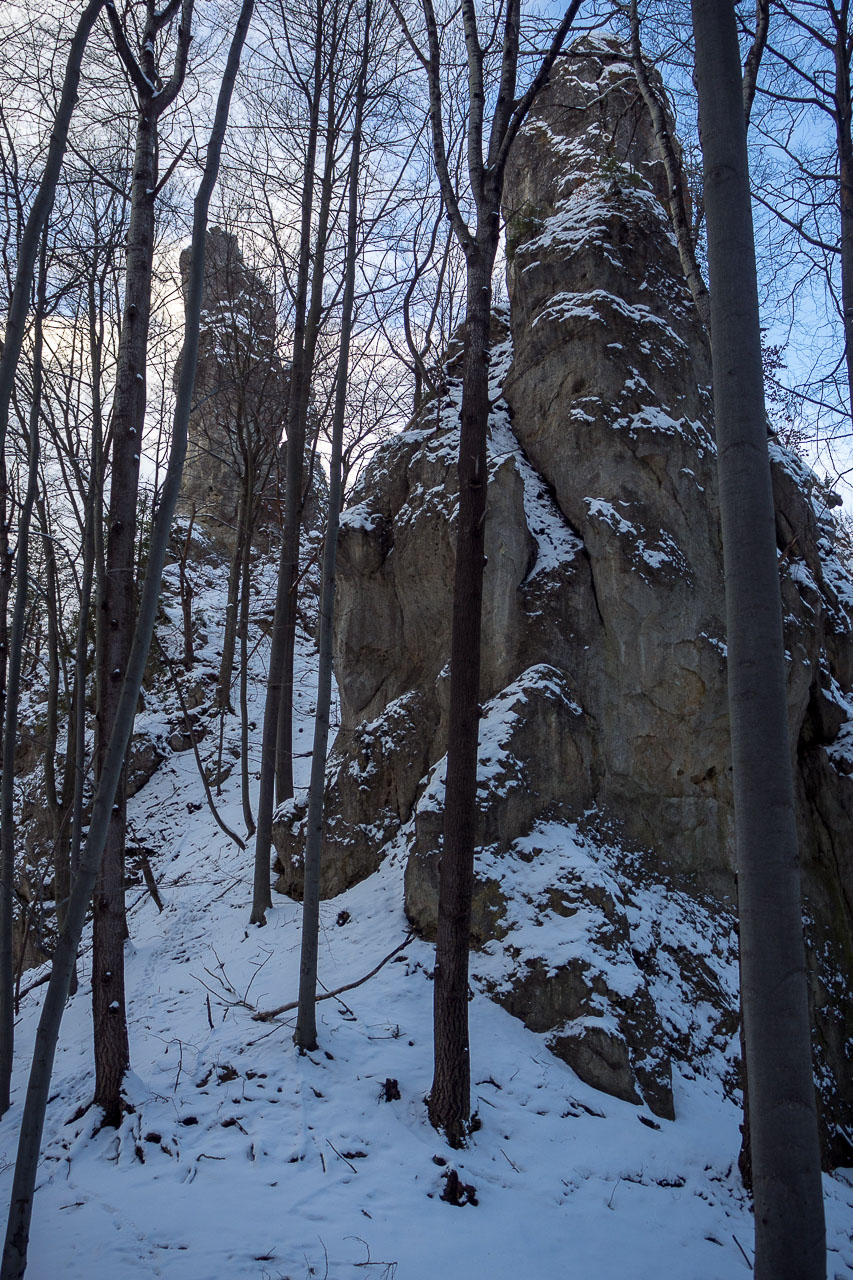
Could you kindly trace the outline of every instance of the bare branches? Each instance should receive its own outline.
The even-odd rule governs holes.
[[[748,127],[756,91],[759,66],[767,43],[769,28],[769,18],[770,0],[756,0],[755,34],[744,63],[743,78],[743,94],[745,119]]]
[[[516,103],[493,166],[496,172],[502,173],[513,141],[536,97],[547,81],[556,59],[574,23],[584,0],[572,0],[552,38],[550,46],[537,72],[523,96]]]
[[[383,958],[377,965],[366,974],[331,991],[324,992],[316,997],[317,1001],[336,998],[345,992],[356,988],[372,978],[392,959],[410,944],[414,936],[410,932],[403,941]],[[253,1020],[264,1022],[272,1021],[285,1013],[290,1012],[298,1007],[298,999],[271,1010],[257,1012],[253,1016]]]
[[[126,36],[123,26],[116,12],[114,4],[109,0],[105,7],[117,53],[139,95],[144,98],[153,97],[156,91],[155,85],[148,79],[134,55]]]

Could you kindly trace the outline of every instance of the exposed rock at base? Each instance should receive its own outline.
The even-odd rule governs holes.
[[[517,139],[507,172],[509,314],[495,320],[509,335],[493,349],[481,697],[487,705],[481,751],[474,964],[507,1007],[541,1031],[586,1080],[670,1114],[669,1063],[702,1056],[695,1031],[668,1023],[661,965],[689,1003],[706,990],[716,1049],[735,1031],[733,1003],[714,976],[714,961],[667,953],[667,934],[638,943],[644,928],[631,904],[649,884],[669,886],[685,911],[706,910],[705,928],[729,939],[735,890],[723,583],[707,344],[680,269],[645,118],[629,66],[613,42],[595,40],[563,59]],[[323,891],[332,896],[380,864],[383,844],[408,823],[407,911],[426,935],[434,929],[447,716],[449,633],[456,517],[459,384],[448,367],[448,392],[425,407],[411,429],[379,448],[342,520],[335,662],[343,716],[326,790],[331,833],[324,853]],[[853,587],[835,552],[830,496],[801,462],[774,443],[772,453],[788,664],[788,703],[801,838],[815,1040],[827,1163],[849,1163],[853,1113],[853,1009],[844,996],[853,978]],[[580,870],[536,853],[543,822],[604,823],[621,849],[645,849],[642,883],[622,856],[603,895],[591,854]],[[566,913],[568,936],[585,920],[583,937],[559,956],[536,951],[536,913]],[[294,808],[278,838],[286,892],[299,892],[300,816]],[[491,724],[505,714],[500,773],[488,755]],[[591,885],[600,903],[583,898]]]
[[[416,690],[392,702],[376,720],[356,726],[344,743],[339,733],[329,765],[329,780],[326,792],[327,816],[320,888],[322,897],[334,896],[373,873],[381,863],[383,846],[409,817],[418,787],[429,766],[430,721],[435,712]],[[275,813],[273,832],[277,891],[301,900],[303,887],[306,805],[288,800]]]

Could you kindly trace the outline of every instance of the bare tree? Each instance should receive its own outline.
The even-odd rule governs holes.
[[[693,0],[693,8],[711,284],[711,338],[726,594],[729,705],[733,764],[741,980],[755,1214],[755,1273],[759,1280],[824,1280],[826,1263],[820,1160],[802,924],[797,834],[788,729],[785,661],[773,502],[766,434],[758,296],[740,63],[734,9],[716,0]]]
[[[301,521],[305,492],[304,464],[312,375],[324,305],[325,265],[338,169],[342,104],[339,95],[337,61],[342,35],[342,9],[336,0],[316,0],[311,19],[307,68],[292,67],[308,110],[300,199],[300,228],[293,298],[293,337],[288,407],[284,512],[262,743],[260,790],[258,802],[251,923],[263,925],[271,903],[270,858],[274,803],[293,794],[292,762],[293,668],[295,645]],[[316,217],[314,221],[319,152],[322,148]]]
[[[204,249],[210,200],[216,179],[233,88],[255,0],[243,0],[220,88],[204,172],[195,200],[193,226],[193,279],[186,310],[184,352],[181,380],[176,399],[169,465],[153,527],[147,572],[141,595],[137,625],[111,741],[98,786],[86,846],[70,901],[67,919],[57,950],[39,1025],[21,1129],[0,1277],[4,1280],[21,1280],[26,1268],[32,1206],[42,1132],[59,1029],[87,909],[96,881],[109,827],[111,811],[133,725],[138,698],[157,613],[162,573],[168,548],[171,522],[180,489],[196,366],[203,283]]]
[[[2,787],[0,791],[0,846],[4,889],[0,913],[0,1114],[9,1108],[14,1036],[13,971],[12,967],[13,887],[15,868],[14,768],[17,742],[19,697],[28,590],[30,525],[39,479],[39,422],[42,382],[43,324],[46,290],[46,235],[43,230],[41,262],[37,291],[33,359],[33,380],[28,430],[28,463],[25,495],[17,523],[16,584],[11,632],[2,747]]]
[[[158,188],[158,125],[164,111],[176,100],[185,79],[190,43],[194,0],[172,0],[159,12],[153,0],[144,0],[138,54],[131,49],[124,25],[111,5],[107,10],[116,47],[135,92],[137,123],[127,242],[123,315],[112,410],[112,447],[104,582],[96,613],[102,634],[97,675],[97,715],[96,772],[103,770],[127,668],[135,623],[136,519],[142,439],[145,426],[147,360],[155,234],[155,204]],[[124,945],[127,934],[124,898],[125,794],[123,778],[119,781],[94,904],[92,993],[96,1076],[94,1102],[102,1108],[106,1125],[118,1125],[122,1112],[121,1088],[129,1064],[124,975]],[[157,47],[178,13],[179,20],[171,75],[165,83],[161,80]]]
[[[345,271],[330,464],[329,502],[323,555],[319,634],[319,670],[307,825],[298,1013],[294,1041],[303,1050],[317,1048],[316,1017],[317,958],[319,929],[320,865],[323,840],[323,805],[331,697],[333,621],[336,580],[336,561],[342,481],[342,461],[359,232],[359,185],[363,122],[371,48],[371,0],[365,0],[361,56],[355,92],[355,110],[351,142]]]
[[[459,458],[459,499],[452,623],[447,776],[440,881],[434,993],[435,1072],[428,1105],[431,1122],[456,1146],[465,1143],[470,1113],[470,1074],[468,1028],[468,959],[474,856],[474,829],[479,715],[480,649],[487,474],[486,443],[489,412],[488,372],[493,269],[500,235],[500,205],[505,168],[510,146],[538,92],[544,84],[580,8],[582,0],[572,0],[525,92],[516,96],[521,29],[519,0],[508,0],[502,23],[502,46],[488,140],[484,137],[488,92],[484,44],[473,0],[461,0],[461,18],[466,52],[468,180],[474,212],[473,227],[463,212],[461,193],[450,177],[445,139],[440,27],[432,0],[421,0],[427,48],[420,47],[397,0],[393,0],[398,19],[428,77],[434,163],[448,217],[466,259],[466,301]]]

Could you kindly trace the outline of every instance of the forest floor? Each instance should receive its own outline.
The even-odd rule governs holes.
[[[253,1015],[296,999],[301,907],[277,895],[265,929],[250,928],[251,856],[221,832],[207,808],[191,750],[171,755],[129,805],[134,841],[149,848],[163,911],[143,886],[130,892],[127,981],[132,1070],[127,1093],[133,1108],[119,1130],[99,1129],[91,1107],[92,1059],[88,958],[84,948],[79,992],[68,1004],[55,1069],[30,1246],[29,1280],[135,1280],[150,1276],[182,1280],[468,1280],[475,1274],[494,1280],[736,1280],[751,1273],[752,1221],[736,1167],[740,1115],[717,1079],[674,1072],[675,1123],[590,1089],[531,1032],[477,989],[470,1004],[474,1092],[482,1126],[463,1152],[452,1151],[428,1124],[423,1100],[431,1081],[433,948],[408,936],[402,895],[402,847],[371,878],[321,907],[320,979],[327,991],[358,980],[405,943],[371,979],[318,1006],[319,1051],[301,1056],[292,1044],[294,1013],[261,1023]],[[825,1178],[830,1280],[853,1280],[853,1171]],[[0,1125],[3,1194],[8,1195],[28,1064],[44,986],[24,998],[18,1023],[14,1105]],[[206,638],[198,662],[215,667],[222,601],[213,579],[195,600]],[[311,748],[313,647],[304,638],[299,650],[299,739]],[[227,825],[242,833],[239,768],[235,767],[217,800]],[[258,768],[263,645],[252,661],[252,773]],[[454,1205],[442,1199],[451,1169],[471,1191],[469,1203]],[[259,602],[269,604],[271,576],[258,572],[252,584]],[[154,732],[166,713],[153,697],[142,721]],[[238,719],[230,720],[226,744],[239,742]],[[309,760],[300,755],[298,782],[307,782]]]

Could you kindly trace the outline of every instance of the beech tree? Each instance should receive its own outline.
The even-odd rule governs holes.
[[[773,504],[766,434],[758,296],[741,75],[734,10],[728,0],[692,0],[704,170],[711,301],[711,339],[726,595],[729,707],[732,746],[742,1005],[755,1217],[755,1274],[758,1280],[823,1280],[826,1262],[820,1159],[802,923],[797,835],[788,727],[784,644]]]
[[[304,866],[304,894],[298,1013],[294,1041],[303,1050],[317,1048],[315,1004],[316,1000],[321,856],[323,837],[323,806],[331,697],[333,620],[336,579],[336,561],[342,486],[342,460],[359,232],[359,183],[363,124],[371,46],[371,0],[365,0],[361,56],[355,92],[355,108],[351,142],[344,288],[332,431],[329,503],[323,553],[319,634],[319,668]]]
[[[258,800],[251,924],[264,925],[271,902],[270,857],[274,805],[293,795],[292,752],[293,682],[302,509],[305,496],[304,466],[312,377],[324,310],[324,286],[339,167],[340,130],[348,108],[345,74],[338,65],[346,19],[345,8],[338,0],[315,0],[307,32],[307,67],[293,61],[290,71],[308,110],[299,206],[299,235],[293,294],[293,331],[287,421],[285,492],[281,543],[262,740],[260,791]],[[286,33],[292,21],[282,10],[281,17]]]
[[[427,76],[434,164],[447,214],[466,261],[464,346],[458,470],[459,498],[452,619],[447,772],[434,981],[434,1076],[428,1102],[430,1120],[455,1147],[464,1144],[470,1120],[470,1075],[468,1021],[468,962],[473,875],[480,670],[480,644],[487,476],[486,447],[489,411],[488,371],[493,270],[500,237],[500,207],[505,168],[511,144],[552,67],[581,6],[581,0],[571,0],[528,87],[517,97],[521,27],[520,0],[508,0],[500,26],[502,45],[494,95],[487,77],[486,50],[497,40],[497,26],[491,39],[480,26],[474,0],[462,0],[460,12],[465,48],[467,83],[467,174],[474,222],[463,212],[464,196],[451,177],[445,140],[441,28],[432,0],[421,0],[425,46],[418,41],[400,4],[392,0],[400,24]],[[491,122],[486,119],[487,101],[492,98]]]
[[[128,227],[123,312],[112,413],[112,446],[104,581],[96,616],[101,635],[98,661],[96,771],[100,776],[112,733],[132,643],[135,618],[136,519],[142,439],[145,427],[147,361],[155,232],[155,210],[160,178],[158,171],[158,122],[179,94],[185,78],[190,47],[194,0],[171,0],[159,12],[153,0],[145,0],[138,49],[132,50],[126,30],[112,5],[107,10],[116,47],[135,93],[137,124]],[[124,897],[124,853],[126,829],[126,799],[122,775],[116,795],[94,903],[92,996],[96,1075],[94,1100],[103,1110],[105,1124],[118,1126],[122,1112],[121,1087],[129,1064],[124,975],[124,945],[127,934]],[[171,73],[165,83],[160,75],[158,45],[179,13]]]

